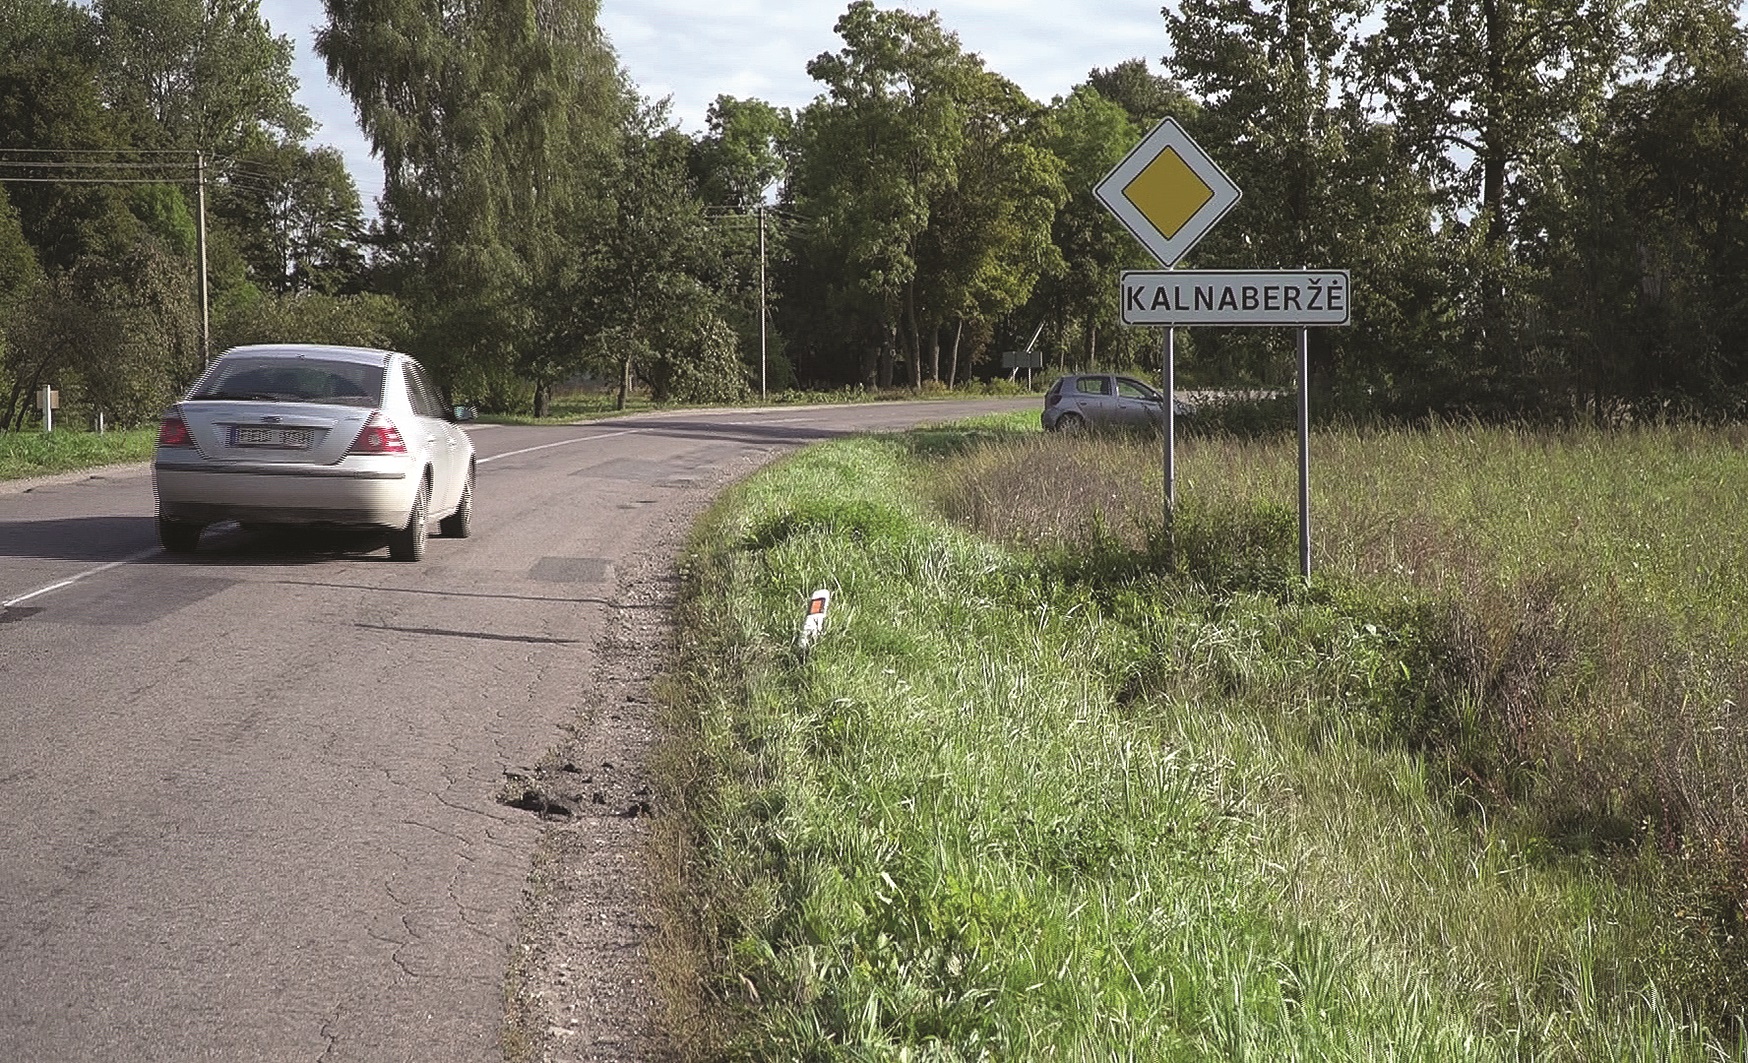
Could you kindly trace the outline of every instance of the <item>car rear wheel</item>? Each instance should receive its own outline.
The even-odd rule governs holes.
[[[474,486],[474,471],[470,468],[457,509],[450,516],[443,518],[439,521],[440,534],[447,538],[468,538],[471,532],[471,520],[472,498]]]
[[[429,482],[422,480],[407,525],[403,528],[389,534],[389,550],[391,559],[406,562],[415,562],[422,559],[428,534]]]
[[[1080,415],[1072,413],[1065,413],[1057,420],[1056,430],[1067,436],[1082,436],[1086,431],[1086,423]]]
[[[176,520],[160,517],[158,521],[158,532],[161,545],[165,551],[177,554],[191,554],[197,551],[203,525],[196,523]]]

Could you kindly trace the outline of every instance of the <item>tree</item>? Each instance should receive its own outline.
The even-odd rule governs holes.
[[[1145,135],[1131,111],[1089,84],[1076,87],[1067,97],[1057,99],[1052,107],[1047,147],[1063,162],[1069,198],[1053,220],[1052,237],[1061,257],[1061,266],[1042,280],[1027,319],[1046,324],[1059,348],[1065,351],[1073,336],[1079,335],[1080,365],[1090,368],[1098,364],[1101,335],[1119,335],[1118,277],[1123,269],[1147,268],[1155,263],[1094,194],[1093,189]],[[1137,69],[1124,63],[1118,69]]]
[[[283,342],[325,343],[401,350],[409,330],[405,307],[390,296],[372,293],[337,295],[311,291],[293,293],[271,294],[253,293],[253,297],[229,302],[222,307],[213,327],[222,347],[254,343]]]
[[[644,106],[623,132],[615,168],[605,183],[606,210],[589,234],[589,248],[577,248],[583,268],[564,339],[598,365],[612,365],[620,381],[618,405],[623,408],[635,374],[650,384],[657,402],[698,397],[743,397],[748,389],[733,343],[725,344],[717,296],[699,279],[711,250],[711,238],[700,205],[690,192],[686,165],[691,145],[680,133],[667,128],[663,109]]]
[[[707,115],[707,131],[695,142],[690,165],[697,194],[705,204],[747,212],[764,202],[768,190],[781,181],[786,171],[782,148],[793,130],[793,118],[789,111],[754,98],[744,100],[722,94],[713,101]]]
[[[364,227],[360,197],[338,150],[330,148],[309,149],[296,143],[263,143],[245,148],[236,159],[220,194],[214,196],[214,213],[225,220],[238,239],[250,281],[269,291],[284,293],[311,291],[333,294],[355,283],[363,267],[361,244]]]
[[[1445,218],[1455,222],[1472,215],[1491,247],[1507,241],[1515,215],[1551,151],[1582,133],[1615,80],[1627,51],[1623,15],[1630,0],[1384,0],[1381,26],[1367,38],[1362,54],[1368,82],[1423,171],[1443,193]]]
[[[1171,116],[1184,123],[1192,119],[1197,107],[1180,84],[1168,78],[1152,73],[1144,59],[1134,58],[1119,63],[1108,69],[1096,68],[1089,73],[1085,86],[1124,110],[1133,124],[1143,132],[1150,130],[1163,118]]]
[[[4,374],[0,379],[7,392],[6,406],[0,418],[0,429],[11,424],[13,416],[32,383],[18,377],[19,364],[13,353],[18,320],[24,307],[30,303],[45,277],[33,250],[25,238],[17,213],[6,194],[4,186],[0,186],[0,369]]]
[[[305,139],[311,127],[307,112],[293,99],[297,84],[291,72],[294,50],[289,37],[272,35],[259,11],[259,0],[95,0],[100,46],[106,65],[105,87],[113,107],[134,119],[130,139],[138,147],[195,149],[229,154],[262,132],[293,140]]]
[[[937,16],[878,10],[869,0],[857,0],[835,24],[845,48],[813,59],[808,71],[828,92],[798,117],[786,202],[811,223],[796,269],[818,298],[809,304],[809,329],[836,328],[838,339],[806,338],[803,343],[833,343],[839,365],[860,347],[860,377],[884,387],[891,384],[896,357],[902,353],[913,385],[921,384],[926,353],[932,365],[942,330],[952,320],[993,315],[1024,301],[1038,274],[1055,257],[1043,235],[1062,190],[1052,162],[1034,147],[1036,107],[1009,82],[985,70],[980,57],[962,52],[957,36],[943,29]]]
[[[1177,13],[1166,16],[1173,49],[1167,64],[1204,103],[1191,122],[1195,134],[1244,191],[1244,199],[1196,249],[1194,259],[1251,268],[1346,267],[1361,279],[1355,290],[1355,325],[1347,330],[1313,330],[1310,354],[1320,388],[1374,392],[1413,376],[1398,372],[1397,351],[1413,358],[1424,346],[1402,341],[1437,331],[1453,300],[1439,285],[1429,184],[1415,174],[1395,130],[1376,121],[1352,76],[1365,0],[1274,0],[1262,4],[1229,0],[1186,0]],[[1281,350],[1272,337],[1256,329],[1229,334],[1204,330],[1194,336],[1198,361],[1221,360],[1229,374],[1265,380]]]
[[[1475,0],[1446,5],[1416,0],[1386,0],[1381,28],[1367,39],[1362,55],[1367,81],[1424,175],[1440,193],[1437,221],[1440,238],[1449,249],[1456,309],[1450,358],[1465,367],[1461,381],[1468,406],[1565,416],[1581,387],[1597,394],[1615,334],[1598,318],[1582,324],[1571,310],[1618,296],[1620,278],[1573,261],[1574,254],[1613,258],[1596,223],[1609,193],[1594,168],[1610,159],[1596,139],[1610,100],[1635,70],[1657,82],[1729,52],[1735,19],[1733,5],[1697,0]]]
[[[963,333],[969,324],[979,337],[992,331],[993,325],[1026,303],[1041,277],[1061,271],[1063,261],[1051,237],[1052,222],[1068,195],[1063,183],[1064,162],[1045,144],[1043,112],[1008,81],[991,77],[981,83],[990,94],[966,101],[969,120],[954,180],[931,204],[930,224],[919,239],[919,291],[930,294],[912,300],[910,326],[918,341],[913,385],[926,363],[931,380],[940,381],[943,333],[950,328],[952,336],[948,384],[957,383]]]
[[[527,296],[550,289],[572,242],[563,230],[586,216],[630,104],[630,93],[597,25],[596,0],[487,0],[473,5],[432,5],[413,0],[324,0],[329,20],[315,43],[331,74],[352,97],[364,129],[384,163],[383,223],[394,275],[423,330],[413,341],[445,386],[504,400],[519,353],[538,324]]]
[[[67,162],[69,152],[113,151],[125,146],[113,112],[106,106],[102,91],[105,72],[92,15],[67,0],[0,0],[0,148],[10,153],[4,161],[10,164],[26,158]],[[18,212],[23,234],[45,270],[67,269],[85,256],[114,252],[131,244],[139,229],[120,186],[76,183],[40,182],[7,184],[8,195]],[[8,175],[19,176],[17,165],[7,166]]]
[[[702,266],[720,300],[720,311],[738,336],[738,346],[753,374],[759,370],[755,357],[761,342],[761,317],[775,301],[774,288],[769,282],[769,263],[783,255],[782,231],[768,207],[767,197],[786,175],[785,146],[792,135],[794,120],[790,112],[759,100],[719,96],[710,107],[706,131],[695,140],[689,162],[693,191],[712,220],[714,256]],[[787,360],[773,350],[768,328],[763,335],[769,361],[779,379],[789,378]],[[761,273],[768,278],[761,292]]]
[[[1739,416],[1748,406],[1748,372],[1739,354],[1748,344],[1748,130],[1748,51],[1732,25],[1735,46],[1699,49],[1694,62],[1678,61],[1658,79],[1625,86],[1613,97],[1595,134],[1569,148],[1562,186],[1531,201],[1533,230],[1547,235],[1528,249],[1546,279],[1539,294],[1548,327],[1570,360],[1574,387],[1599,423],[1636,410],[1660,416],[1674,410]]]
[[[11,417],[14,428],[23,420],[27,404],[17,403],[17,391],[27,396],[43,383],[55,383],[88,413],[102,412],[112,423],[140,423],[154,417],[168,397],[190,383],[200,368],[194,322],[188,307],[188,263],[147,239],[120,256],[84,258],[70,270],[57,272],[38,285],[18,316],[18,328],[10,334],[8,350],[15,386]]]

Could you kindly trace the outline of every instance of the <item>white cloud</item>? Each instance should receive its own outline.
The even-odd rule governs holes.
[[[708,105],[719,93],[758,97],[783,107],[803,107],[817,95],[820,87],[806,75],[806,64],[818,54],[842,47],[832,28],[848,5],[846,0],[800,0],[788,4],[747,0],[604,0],[600,21],[631,76],[647,96],[673,96],[674,116],[688,132],[701,130]],[[942,0],[932,4],[884,4],[918,11],[937,10],[945,28],[958,34],[964,48],[982,55],[988,67],[1012,80],[1042,102],[1066,93],[1095,67],[1108,67],[1132,57],[1156,61],[1166,48],[1158,0],[1122,0],[1116,3],[991,0]]]

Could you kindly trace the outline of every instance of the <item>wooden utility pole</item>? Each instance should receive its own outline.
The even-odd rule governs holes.
[[[212,361],[210,321],[210,303],[207,258],[206,191],[206,156],[202,151],[196,153],[197,213],[197,226],[196,230],[198,259],[197,282],[199,309],[199,346],[203,366]]]
[[[767,348],[766,259],[765,206],[762,199],[758,207],[759,263],[759,306],[760,320],[759,325],[760,347],[760,388],[761,402],[768,401],[767,380]]]

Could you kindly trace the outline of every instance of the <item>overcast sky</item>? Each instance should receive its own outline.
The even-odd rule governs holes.
[[[811,101],[818,89],[804,69],[811,58],[842,46],[831,28],[850,0],[603,0],[600,22],[630,76],[645,97],[672,99],[672,116],[687,133],[700,132],[709,103],[720,94],[761,99],[795,109]],[[1109,67],[1128,58],[1145,58],[1156,65],[1166,48],[1160,0],[939,0],[930,4],[906,4],[881,0],[879,6],[938,11],[946,28],[958,34],[964,49],[980,54],[989,68],[1009,78],[1041,103],[1065,93],[1096,67]],[[294,71],[300,83],[299,100],[319,123],[313,142],[341,149],[370,213],[382,183],[380,168],[355,124],[350,101],[328,81],[324,65],[313,51],[314,28],[325,20],[320,0],[262,0],[261,11],[275,33],[291,36],[298,48]]]

